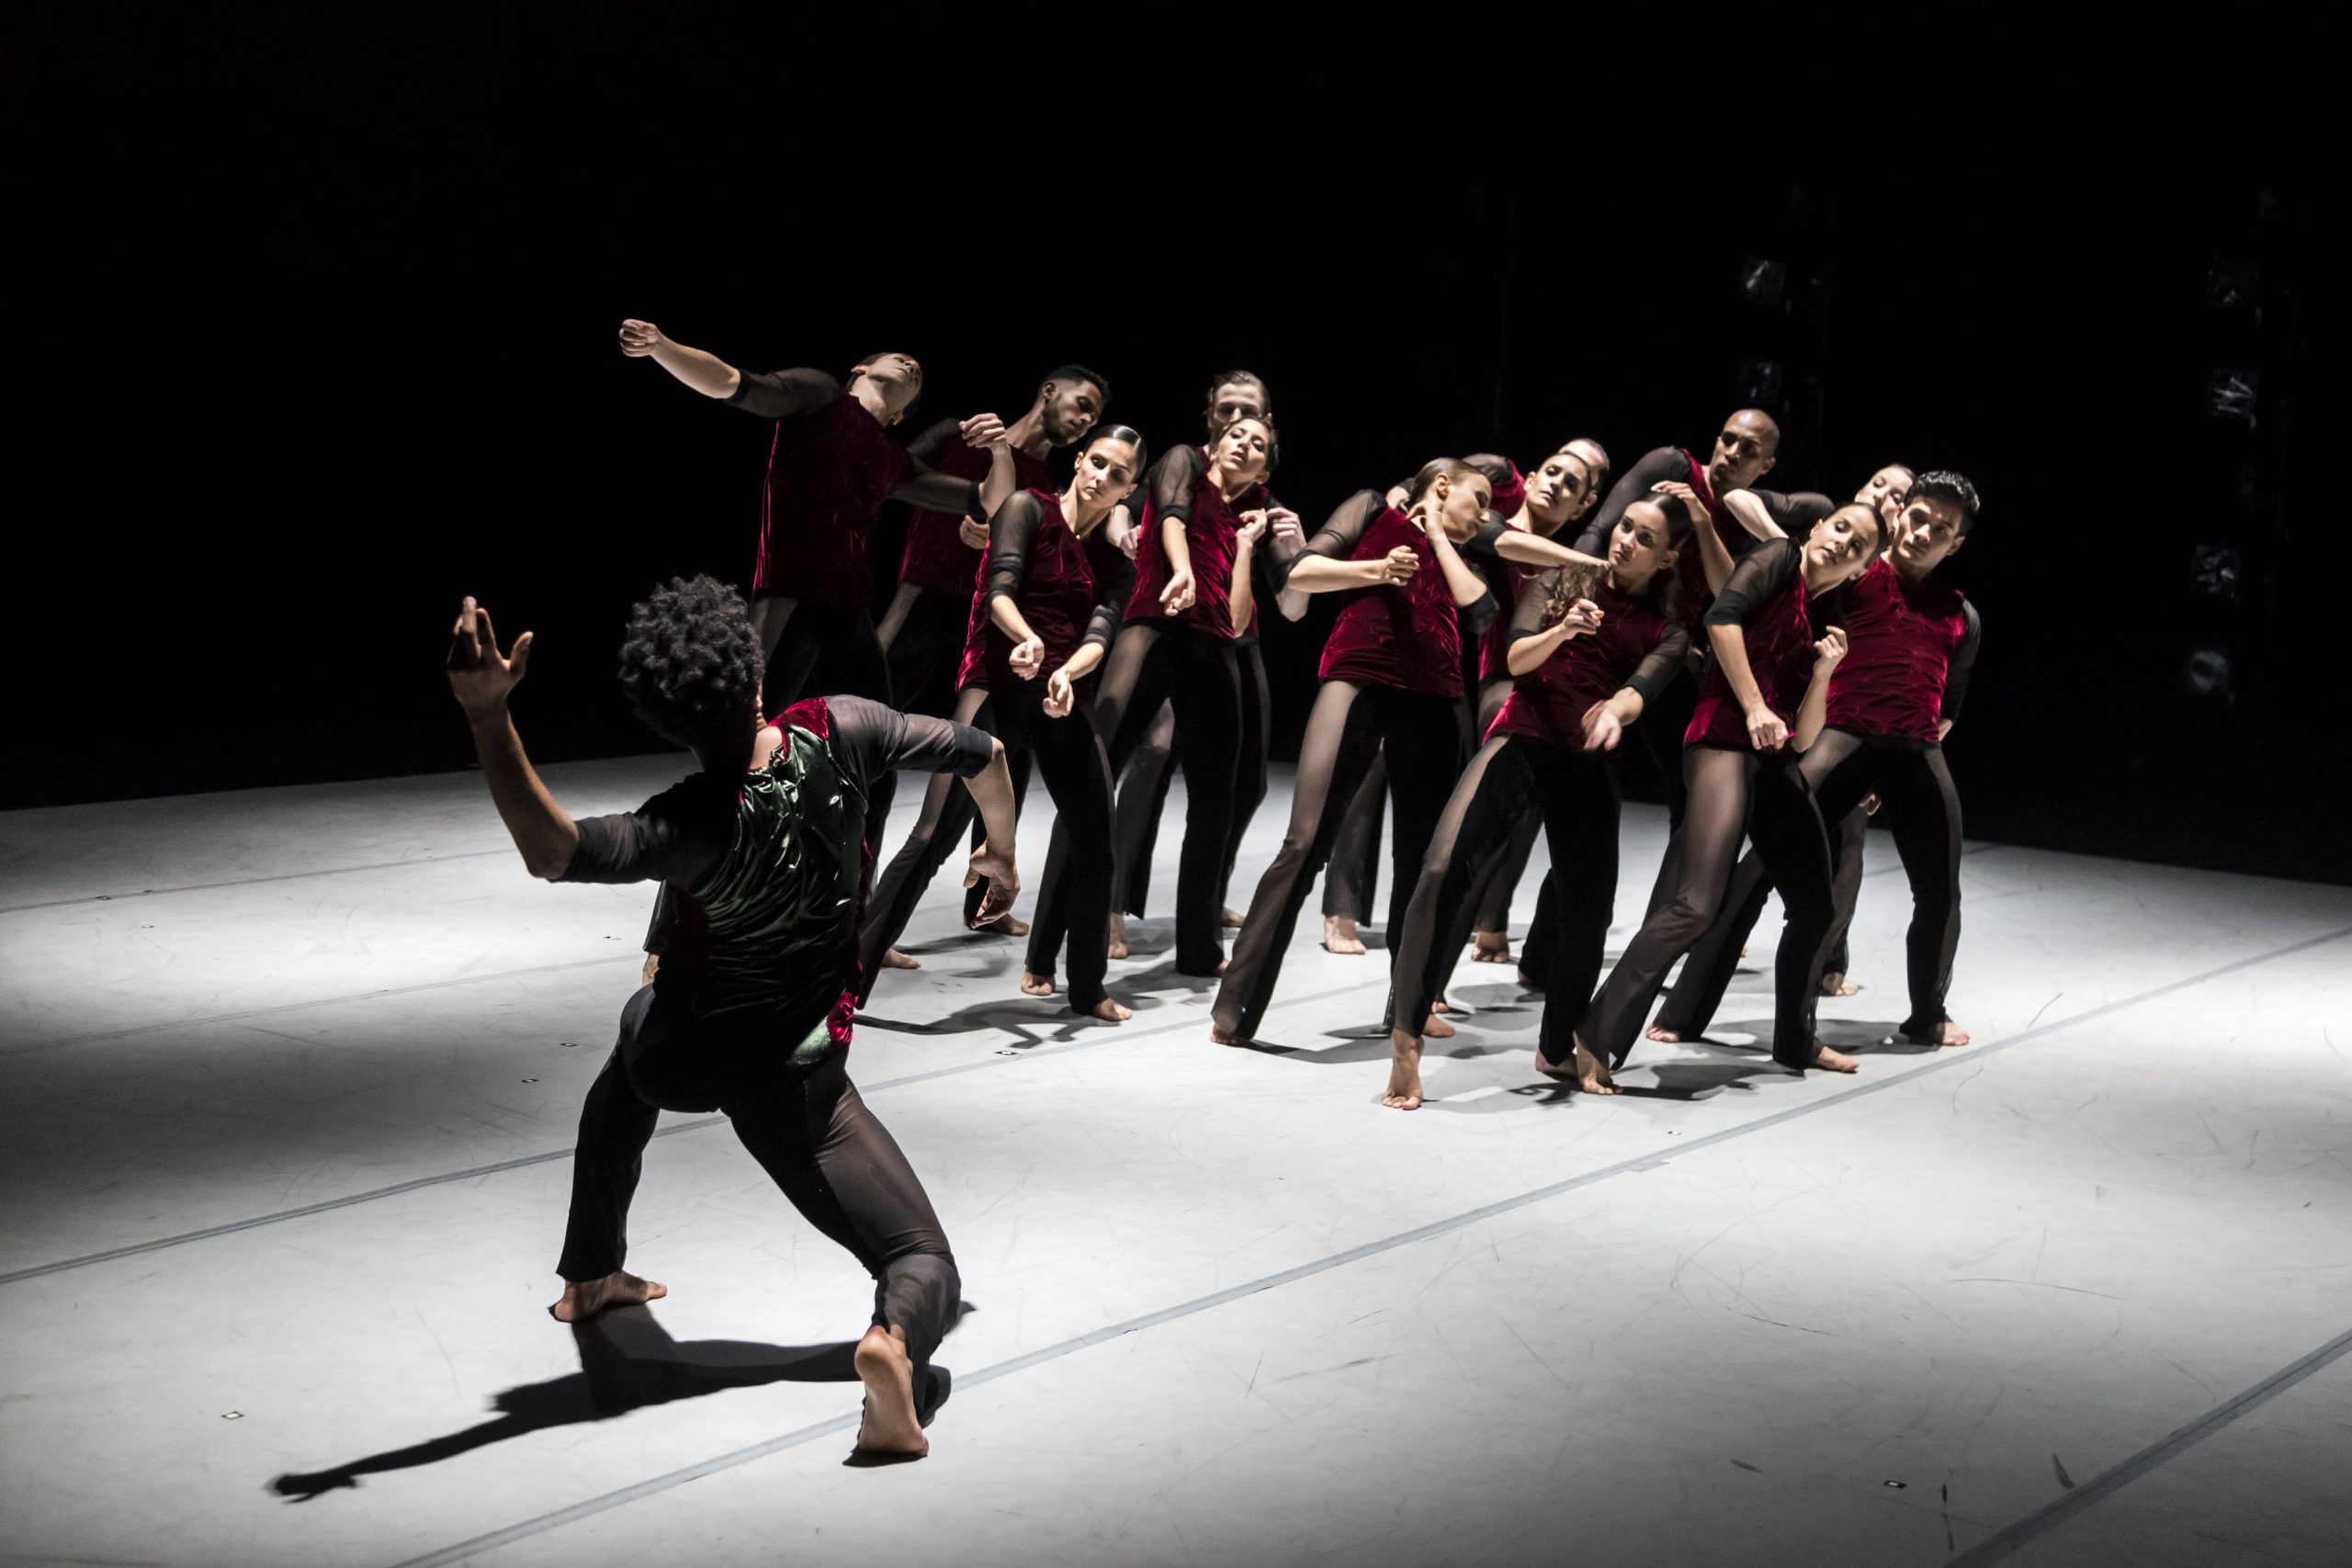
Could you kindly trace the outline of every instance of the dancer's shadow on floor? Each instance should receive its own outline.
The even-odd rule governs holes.
[[[1817,1038],[1824,1044],[1856,1055],[1931,1055],[1942,1048],[1931,1043],[1903,1039],[1899,1021],[1824,1017],[1817,1021]],[[1716,1049],[1737,1051],[1752,1049],[1768,1053],[1774,1025],[1770,1017],[1741,1021],[1720,1021],[1710,1025],[1708,1032],[1695,1042]],[[1713,1037],[1725,1032],[1748,1035],[1756,1043],[1747,1047]]]
[[[673,1341],[645,1305],[613,1310],[586,1324],[571,1325],[582,1368],[578,1373],[508,1389],[492,1397],[495,1417],[436,1438],[354,1460],[322,1472],[279,1475],[266,1489],[294,1502],[308,1501],[332,1490],[356,1487],[362,1475],[423,1466],[547,1428],[608,1420],[643,1407],[777,1382],[856,1382],[853,1340],[797,1348],[733,1340]],[[945,1397],[948,1374],[934,1364],[923,1410],[925,1419]]]

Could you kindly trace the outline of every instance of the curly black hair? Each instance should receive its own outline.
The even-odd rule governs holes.
[[[619,680],[636,716],[663,738],[690,747],[737,741],[752,729],[765,660],[739,591],[705,574],[690,578],[673,578],[633,608],[620,651]]]
[[[1980,496],[1972,480],[1956,471],[1937,469],[1917,474],[1905,498],[1906,503],[1930,498],[1945,500],[1956,507],[1962,516],[1959,531],[1962,536],[1972,530],[1981,505]]]

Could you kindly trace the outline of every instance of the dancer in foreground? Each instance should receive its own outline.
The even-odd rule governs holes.
[[[971,878],[988,883],[987,912],[1001,912],[1016,893],[1012,794],[1001,749],[985,734],[936,718],[910,717],[856,697],[808,699],[765,724],[760,718],[761,646],[739,594],[707,577],[673,580],[635,608],[622,646],[621,683],[638,715],[662,737],[693,749],[703,769],[629,813],[572,819],[531,768],[507,707],[529,661],[530,632],[501,656],[487,611],[465,599],[446,662],[495,805],[530,873],[545,880],[610,884],[661,880],[673,925],[657,976],[624,1008],[619,1039],[582,1107],[556,1319],[570,1322],[667,1294],[665,1286],[624,1271],[627,1215],[660,1109],[726,1112],[741,1140],[808,1221],[853,1253],[876,1280],[876,1312],[854,1355],[866,1397],[857,1449],[872,1457],[918,1457],[928,1451],[921,1417],[935,1396],[928,1359],[958,1310],[960,1277],[922,1183],[846,1077],[867,796],[888,769],[954,773],[965,778],[988,826],[989,843],[972,857]]]

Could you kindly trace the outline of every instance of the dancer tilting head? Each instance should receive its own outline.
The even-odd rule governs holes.
[[[1819,733],[1831,671],[1846,649],[1842,632],[1824,619],[1829,592],[1864,570],[1883,547],[1883,521],[1872,508],[1854,502],[1816,523],[1802,543],[1784,539],[1759,546],[1734,569],[1706,522],[1694,519],[1693,538],[1711,557],[1707,572],[1723,587],[1703,620],[1714,657],[1683,740],[1689,805],[1673,893],[1628,944],[1576,1032],[1575,1073],[1584,1089],[1611,1093],[1608,1067],[1623,1059],[1668,967],[1713,919],[1746,829],[1781,886],[1788,913],[1776,983],[1774,1059],[1794,1069],[1816,1065],[1850,1072],[1852,1059],[1817,1047],[1811,1036],[1811,992],[1831,913],[1829,851],[1820,817],[1784,750],[1793,736],[1801,749]]]
[[[973,589],[988,543],[987,522],[958,512],[917,509],[909,520],[897,589],[878,628],[897,705],[905,711],[944,713],[953,704],[965,642]],[[1046,462],[1051,450],[1083,441],[1109,407],[1109,384],[1100,373],[1070,363],[1056,369],[1040,383],[1030,408],[1005,428],[1001,444],[1010,456],[1015,490],[1056,491]],[[980,482],[989,478],[995,447],[968,442],[966,432],[978,422],[942,419],[908,445],[909,457],[941,471]]]
[[[1391,924],[1396,924],[1460,762],[1455,705],[1463,694],[1460,651],[1463,625],[1478,633],[1492,612],[1492,595],[1456,549],[1484,525],[1491,491],[1485,474],[1456,458],[1428,463],[1413,487],[1409,513],[1387,505],[1381,492],[1364,490],[1342,503],[1292,564],[1285,586],[1304,592],[1340,592],[1349,596],[1327,642],[1320,667],[1323,682],[1304,737],[1290,821],[1280,850],[1257,887],[1215,1004],[1212,1039],[1227,1043],[1250,1041],[1271,1000],[1283,957],[1312,880],[1329,858],[1351,795],[1344,783],[1360,777],[1376,748],[1386,749],[1396,818]]]
[[[1510,850],[1515,824],[1532,810],[1544,827],[1557,884],[1556,950],[1541,961],[1555,982],[1546,998],[1539,1050],[1555,1068],[1566,1062],[1586,998],[1598,976],[1616,886],[1619,805],[1614,753],[1623,728],[1640,718],[1646,700],[1679,671],[1689,636],[1670,616],[1677,550],[1690,525],[1679,504],[1636,502],[1621,517],[1605,567],[1586,594],[1577,594],[1565,568],[1544,572],[1520,596],[1505,656],[1513,682],[1480,750],[1456,785],[1425,857],[1398,935],[1391,999],[1392,1072],[1384,1104],[1415,1110],[1423,1099],[1418,1062],[1428,1016],[1467,934],[1477,890]]]
[[[694,750],[703,770],[628,814],[574,819],[562,811],[530,766],[507,709],[529,657],[528,631],[502,657],[486,611],[464,600],[447,665],[496,807],[532,874],[559,882],[662,884],[662,917],[675,922],[660,974],[624,1008],[618,1043],[590,1090],[581,1120],[556,1318],[569,1322],[667,1294],[665,1287],[625,1271],[627,1215],[660,1109],[726,1112],[742,1142],[810,1223],[852,1252],[876,1280],[875,1314],[854,1353],[867,1398],[858,1447],[880,1457],[916,1457],[928,1450],[921,1423],[936,1393],[929,1359],[958,1307],[959,1275],[932,1205],[898,1147],[846,1077],[867,797],[888,769],[954,773],[965,778],[989,831],[970,874],[988,885],[990,908],[1009,904],[1016,889],[1012,795],[1001,748],[979,731],[850,697],[809,699],[762,722],[759,643],[739,595],[707,578],[673,581],[635,609],[622,649],[621,684],[638,713],[660,735]]]
[[[651,358],[693,390],[777,423],[766,476],[750,610],[768,665],[764,689],[779,707],[810,690],[852,694],[888,703],[893,698],[887,663],[871,614],[875,588],[865,549],[883,502],[890,498],[983,519],[1015,486],[1015,475],[1001,421],[992,413],[974,416],[961,425],[964,439],[989,449],[991,468],[982,482],[933,471],[884,434],[903,420],[922,389],[922,367],[903,352],[869,354],[852,367],[847,384],[812,367],[746,373],[705,351],[673,343],[650,322],[631,319],[620,326],[620,345],[626,355]]]
[[[1114,1022],[1131,1015],[1104,990],[1112,876],[1112,787],[1108,759],[1093,720],[1092,678],[1115,631],[1135,575],[1126,556],[1105,536],[1104,524],[1114,507],[1135,488],[1146,456],[1142,436],[1125,426],[1100,428],[1079,454],[1071,484],[1060,492],[1023,490],[996,512],[980,582],[970,602],[956,718],[991,727],[1014,761],[1033,755],[1056,806],[1057,831],[1068,832],[1074,852],[1067,870],[1071,1005],[1077,1011]],[[881,953],[895,942],[969,818],[969,807],[944,780],[933,780],[917,825],[880,880],[863,937],[868,987]],[[1033,960],[1022,989],[1033,996],[1050,995],[1054,963],[1049,953]]]
[[[1105,738],[1114,779],[1164,701],[1171,701],[1188,781],[1187,824],[1178,886],[1175,966],[1180,973],[1214,976],[1223,964],[1218,903],[1241,730],[1238,669],[1233,647],[1236,610],[1250,611],[1246,558],[1255,550],[1238,537],[1267,504],[1263,484],[1278,458],[1274,426],[1261,417],[1235,419],[1206,449],[1184,446],[1169,452],[1153,468],[1141,523],[1136,584],[1095,694],[1095,725]],[[1031,976],[1050,983],[1063,940],[1075,918],[1070,906],[1070,834],[1057,822],[1039,893],[1029,949]]]
[[[1945,1005],[1960,927],[1961,810],[1941,744],[1958,716],[1982,632],[1974,606],[1935,577],[1938,567],[1966,543],[1980,504],[1974,484],[1955,472],[1920,474],[1902,494],[1884,555],[1839,592],[1836,613],[1850,648],[1828,686],[1825,732],[1798,764],[1826,821],[1857,821],[1859,803],[1869,794],[1880,798],[1910,886],[1914,907],[1905,946],[1910,1010],[1900,1030],[1907,1039],[1944,1045],[1966,1044],[1969,1035],[1951,1021]],[[1713,924],[1697,942],[1650,1034],[1662,1039],[1696,1038],[1711,1021],[1770,886],[1764,865],[1743,861]],[[1851,840],[1840,843],[1840,917],[1850,918]]]

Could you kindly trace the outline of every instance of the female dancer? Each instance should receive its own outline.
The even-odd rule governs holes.
[[[1615,893],[1620,797],[1614,752],[1623,728],[1640,717],[1646,702],[1680,671],[1689,636],[1671,616],[1674,564],[1690,524],[1682,506],[1641,501],[1626,507],[1611,542],[1607,566],[1586,599],[1573,595],[1568,572],[1554,568],[1521,593],[1505,655],[1512,683],[1477,755],[1455,787],[1421,867],[1397,942],[1391,1001],[1392,1072],[1384,1105],[1410,1111],[1420,1104],[1419,1054],[1429,1014],[1466,935],[1478,889],[1510,849],[1517,822],[1532,811],[1546,829],[1561,905],[1555,952],[1541,961],[1555,981],[1544,1005],[1540,1052],[1555,1066],[1567,1060],[1575,1030],[1600,968]]]
[[[927,1361],[959,1305],[959,1273],[933,1208],[897,1144],[865,1108],[847,1075],[865,797],[888,769],[951,773],[965,778],[988,826],[989,842],[971,867],[993,911],[1017,892],[1011,789],[1000,748],[980,732],[850,697],[808,699],[762,723],[759,641],[736,591],[701,577],[673,581],[636,608],[622,649],[622,684],[635,709],[662,736],[694,749],[704,770],[628,813],[576,820],[562,811],[532,769],[508,713],[508,698],[528,663],[529,632],[502,657],[487,613],[465,599],[447,664],[496,807],[531,873],[548,880],[616,884],[658,879],[681,921],[657,976],[628,1003],[616,1048],[589,1091],[580,1125],[556,1318],[569,1323],[667,1294],[664,1286],[624,1271],[627,1215],[660,1109],[726,1111],[740,1138],[810,1223],[851,1251],[876,1280],[874,1314],[854,1356],[866,1394],[859,1450],[908,1458],[928,1451],[921,1423],[936,1393]]]
[[[989,547],[969,610],[956,721],[991,727],[1012,760],[1032,755],[1077,852],[1068,870],[1070,916],[1070,999],[1074,1010],[1116,1023],[1132,1015],[1103,988],[1110,905],[1113,804],[1108,760],[1080,682],[1090,682],[1109,645],[1133,582],[1133,566],[1102,527],[1113,510],[1136,487],[1146,452],[1142,436],[1128,427],[1114,424],[1099,431],[1081,449],[1070,486],[1059,494],[1026,490],[1004,502],[989,524]],[[918,823],[879,882],[860,944],[865,963],[863,1001],[881,958],[904,929],[920,898],[969,819],[969,808],[954,789],[934,779]],[[1021,987],[1029,996],[1051,995],[1052,961],[1033,959]]]
[[[1208,448],[1180,446],[1160,458],[1148,482],[1136,586],[1095,694],[1094,717],[1115,780],[1163,701],[1171,701],[1188,781],[1186,832],[1179,873],[1175,966],[1179,973],[1212,976],[1224,966],[1219,911],[1222,868],[1227,852],[1241,726],[1238,666],[1233,649],[1237,551],[1243,513],[1267,507],[1264,484],[1279,456],[1274,427],[1261,416],[1236,418]],[[1030,979],[1050,984],[1062,941],[1075,918],[1065,891],[1071,837],[1057,821],[1041,886],[1029,947]]]
[[[1688,800],[1672,894],[1631,941],[1575,1032],[1575,1077],[1591,1092],[1613,1092],[1608,1070],[1626,1055],[1668,967],[1705,929],[1718,907],[1744,832],[1749,832],[1781,888],[1788,916],[1777,973],[1774,1060],[1795,1070],[1815,1066],[1852,1072],[1853,1058],[1817,1046],[1810,1035],[1810,998],[1831,913],[1829,851],[1820,815],[1783,750],[1795,726],[1801,746],[1817,730],[1826,695],[1826,671],[1845,650],[1836,626],[1816,633],[1816,609],[1826,611],[1826,595],[1866,568],[1883,546],[1883,520],[1868,505],[1849,503],[1815,524],[1802,545],[1788,539],[1758,545],[1724,576],[1727,555],[1705,521],[1694,513],[1694,534],[1720,591],[1703,621],[1713,656],[1683,740]]]
[[[1396,806],[1391,929],[1400,929],[1412,872],[1418,869],[1459,765],[1455,705],[1461,697],[1461,627],[1482,633],[1493,610],[1492,594],[1456,549],[1483,525],[1491,491],[1486,476],[1460,459],[1442,458],[1426,465],[1413,487],[1409,513],[1387,506],[1380,491],[1363,491],[1342,504],[1292,565],[1285,586],[1306,592],[1346,592],[1350,596],[1329,637],[1319,669],[1323,682],[1306,730],[1289,825],[1280,850],[1257,887],[1215,1003],[1212,1039],[1225,1044],[1251,1040],[1270,1002],[1282,960],[1312,880],[1327,861],[1351,797],[1335,781],[1359,778],[1375,749],[1386,750]]]

